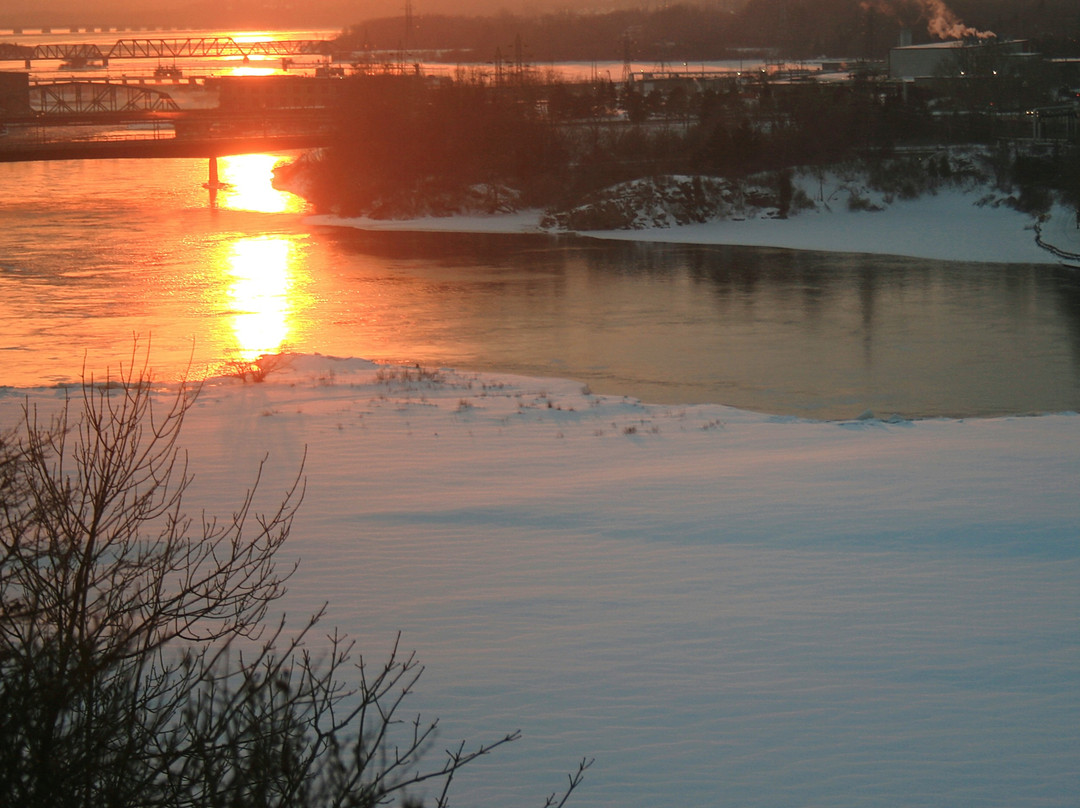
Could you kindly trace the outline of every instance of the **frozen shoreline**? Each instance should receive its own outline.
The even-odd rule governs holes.
[[[268,508],[304,462],[307,493],[282,563],[302,560],[283,605],[293,625],[328,600],[329,621],[357,639],[366,659],[379,660],[398,632],[428,668],[409,709],[440,719],[440,742],[480,741],[520,727],[525,737],[459,776],[455,802],[485,808],[542,802],[583,755],[598,758],[572,805],[621,808],[719,802],[758,808],[796,803],[852,808],[964,803],[990,808],[1070,804],[1080,788],[1074,753],[1080,741],[1080,536],[1080,416],[1073,414],[962,420],[824,422],[766,416],[717,405],[665,406],[587,393],[575,381],[378,366],[366,361],[296,355],[259,385],[225,377],[208,380],[180,435],[196,478],[186,497],[190,513],[229,514],[267,455],[258,504]],[[63,401],[63,390],[40,388],[0,396],[0,427],[14,426],[25,402],[48,414]]]
[[[977,204],[985,195],[979,191],[950,188],[909,201],[892,201],[880,212],[850,211],[840,205],[826,205],[782,219],[764,217],[720,220],[698,224],[630,230],[585,231],[577,235],[601,239],[689,244],[742,246],[901,256],[934,260],[985,263],[1019,263],[1060,265],[1060,259],[1035,243],[1035,219],[1003,205]],[[308,217],[312,224],[382,231],[502,233],[547,233],[540,225],[542,213],[534,210],[510,214],[480,215],[475,214],[395,220],[320,215]],[[1057,204],[1043,225],[1043,239],[1057,248],[1080,254],[1080,230],[1075,227],[1075,213]]]

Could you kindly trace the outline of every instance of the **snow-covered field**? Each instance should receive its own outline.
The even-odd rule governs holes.
[[[261,488],[267,506],[286,487],[306,454],[307,494],[287,552],[302,561],[283,605],[296,620],[328,600],[329,621],[355,636],[367,658],[381,658],[398,633],[428,667],[412,709],[441,718],[443,741],[485,741],[520,727],[525,737],[477,765],[457,783],[455,805],[485,808],[542,804],[584,755],[597,758],[573,804],[609,808],[662,808],[688,805],[758,807],[1077,806],[1080,783],[1080,414],[961,420],[815,422],[754,414],[717,405],[662,406],[589,394],[573,381],[382,368],[361,360],[296,355],[259,385],[228,378],[209,380],[182,433],[196,478],[187,501],[192,512],[229,514],[266,454],[271,460]],[[852,250],[975,261],[1056,261],[1034,245],[1030,219],[1005,208],[974,207],[959,191],[876,213],[817,213],[784,221],[762,219],[601,236]],[[418,222],[320,221],[366,227],[521,231],[537,227],[538,213],[512,217],[435,219]],[[0,389],[0,428],[14,424],[23,405],[55,406],[63,391]],[[1058,210],[1043,231],[1059,248],[1077,244],[1070,212]]]
[[[266,453],[271,463],[261,489],[268,505],[294,475],[306,451],[307,495],[288,550],[302,561],[284,605],[297,618],[329,600],[329,622],[356,636],[369,659],[383,655],[397,631],[428,667],[412,709],[441,718],[443,741],[486,740],[520,727],[525,738],[492,756],[457,783],[455,804],[491,808],[541,804],[583,756],[597,757],[574,805],[637,808],[683,805],[780,806],[1076,806],[1080,776],[1080,415],[972,420],[814,422],[759,415],[713,405],[674,408],[588,394],[574,382],[439,371],[381,370],[366,361],[297,356],[259,385],[228,378],[209,380],[182,434],[197,478],[187,501],[193,512],[230,513]],[[12,425],[24,401],[48,409],[62,398],[56,389],[10,391],[0,401],[0,425]]]

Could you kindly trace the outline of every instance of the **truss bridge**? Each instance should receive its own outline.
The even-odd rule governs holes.
[[[329,56],[331,52],[331,43],[324,40],[295,40],[237,41],[231,37],[197,37],[178,39],[122,39],[109,46],[86,43],[58,44],[45,44],[30,46],[0,43],[0,61],[22,61],[28,64],[33,61],[55,60],[76,61],[100,61],[103,65],[114,59],[165,59],[247,57],[258,56],[289,57],[307,55]]]
[[[64,81],[35,85],[30,88],[30,107],[39,115],[59,116],[84,115],[99,113],[159,112],[179,112],[180,108],[167,92],[144,86],[106,82],[76,81]]]
[[[31,84],[23,73],[20,81],[9,82],[13,88],[0,96],[0,162],[112,158],[216,156],[253,150],[315,148],[334,138],[340,83],[332,79],[292,76],[221,79],[232,92],[224,106],[206,107],[202,98],[193,106],[180,105],[166,88],[129,80],[71,79]],[[194,80],[182,88],[185,93],[195,87]],[[267,91],[266,81],[272,82],[273,94]]]

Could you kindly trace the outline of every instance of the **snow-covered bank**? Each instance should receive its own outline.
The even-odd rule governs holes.
[[[643,239],[661,242],[753,246],[822,251],[905,256],[923,259],[996,263],[1058,263],[1058,258],[1036,245],[1033,217],[1004,206],[978,206],[979,196],[969,192],[947,191],[913,200],[896,200],[880,211],[820,210],[805,212],[783,219],[762,217],[738,221],[726,220],[641,231],[609,231],[585,234],[610,239]],[[1053,244],[1080,250],[1080,229],[1074,238],[1065,225],[1075,230],[1071,212],[1057,206],[1044,226],[1044,237]]]
[[[507,234],[544,232],[540,225],[543,214],[541,210],[526,210],[513,213],[489,214],[474,214],[447,216],[432,216],[410,219],[377,219],[365,216],[355,217],[342,217],[325,214],[308,216],[307,221],[312,224],[339,227],[349,227],[365,230],[415,232],[501,233]]]
[[[455,805],[540,805],[584,754],[598,757],[573,805],[629,808],[692,804],[754,806],[1073,806],[1080,789],[1080,499],[1080,415],[967,420],[817,422],[764,416],[718,406],[668,407],[588,394],[571,381],[376,367],[360,360],[296,357],[260,385],[228,378],[209,381],[181,436],[197,477],[187,498],[190,511],[229,514],[266,453],[271,461],[261,491],[272,502],[306,455],[307,494],[288,550],[303,561],[285,604],[293,615],[330,601],[330,621],[357,637],[367,658],[377,660],[399,630],[428,668],[412,708],[442,717],[442,742],[488,739],[520,726],[525,737],[459,780]],[[0,396],[0,429],[14,424],[25,398],[44,410],[60,402],[63,391],[36,388]]]
[[[779,219],[766,210],[690,224],[668,224],[630,229],[580,231],[581,235],[597,238],[693,244],[767,247],[817,251],[880,254],[939,260],[996,263],[1060,263],[1059,258],[1035,243],[1035,219],[1000,202],[990,201],[986,187],[956,185],[913,199],[876,199],[869,203],[881,210],[850,210],[845,195],[829,204],[827,193],[813,208]],[[487,215],[471,214],[413,219],[346,218],[330,216],[311,216],[314,224],[376,230],[499,233],[543,232],[544,213],[535,210],[508,214]],[[1060,249],[1080,254],[1080,234],[1073,211],[1057,204],[1043,225],[1043,239]],[[663,214],[652,213],[652,218],[663,220]]]

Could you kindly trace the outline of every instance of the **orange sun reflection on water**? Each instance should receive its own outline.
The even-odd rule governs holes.
[[[295,315],[300,303],[296,269],[297,260],[295,246],[290,239],[277,237],[242,238],[232,243],[224,268],[227,275],[227,309],[233,313],[230,318],[235,346],[233,354],[236,359],[250,364],[264,354],[280,353],[287,344]]]
[[[304,200],[288,192],[275,189],[272,185],[273,169],[281,160],[281,156],[270,154],[248,154],[218,157],[219,180],[226,185],[215,192],[214,204],[220,208],[270,213],[302,212],[306,206]]]
[[[279,74],[281,71],[274,67],[261,67],[244,64],[246,65],[235,67],[230,69],[228,75],[235,76],[267,76]]]

